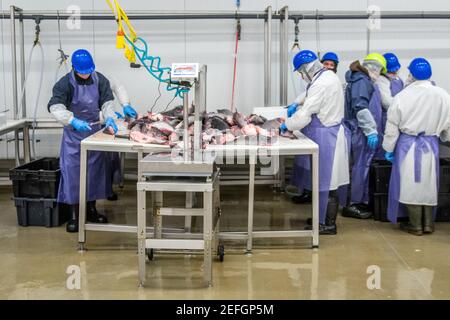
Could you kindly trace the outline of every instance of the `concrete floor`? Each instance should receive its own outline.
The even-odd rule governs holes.
[[[358,220],[338,217],[338,236],[321,236],[319,250],[308,249],[309,241],[292,239],[255,241],[253,255],[244,255],[245,244],[241,242],[225,242],[226,254],[224,263],[214,262],[214,287],[205,289],[202,280],[202,255],[156,254],[155,260],[147,264],[147,288],[137,288],[137,272],[136,239],[134,235],[91,232],[87,234],[87,252],[77,252],[77,234],[66,234],[64,226],[56,228],[34,227],[18,227],[11,187],[0,187],[0,299],[450,299],[450,223],[437,223],[436,234],[418,237],[401,232],[395,225],[369,220]],[[270,187],[259,186],[256,193],[255,222],[256,230],[302,228],[308,215],[308,206],[293,205],[284,195],[273,193]],[[247,201],[246,188],[222,187],[223,230],[245,230]],[[136,223],[136,198],[133,184],[128,184],[119,194],[120,200],[116,202],[99,202],[98,209],[107,213],[111,223]],[[66,285],[67,278],[66,269],[72,265],[79,266],[81,273],[81,289],[69,290]],[[372,290],[367,288],[369,266],[378,266],[380,271],[381,288]],[[184,221],[168,219],[166,226],[181,226]],[[170,201],[181,203],[184,198],[180,195],[174,195]]]

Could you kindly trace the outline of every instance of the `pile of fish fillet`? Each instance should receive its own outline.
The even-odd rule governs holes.
[[[270,145],[275,137],[279,137],[279,126],[284,122],[284,118],[277,118],[270,120],[258,115],[253,114],[246,116],[239,112],[232,112],[227,109],[221,109],[214,112],[205,112],[200,116],[202,123],[202,134],[203,148],[210,144],[217,145],[236,143],[236,141],[257,141],[258,144]],[[183,143],[184,125],[183,120],[184,116],[183,111],[183,106],[178,106],[170,110],[159,113],[155,113],[149,112],[145,115],[140,115],[135,119],[125,119],[129,132],[129,139],[139,143],[167,145],[173,148],[177,146],[182,147]],[[192,143],[194,127],[194,106],[191,105],[189,109],[188,124],[188,131],[191,137],[190,143]],[[288,132],[282,135],[291,138],[295,138],[295,136]]]

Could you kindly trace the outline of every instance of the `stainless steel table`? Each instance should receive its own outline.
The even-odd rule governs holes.
[[[248,158],[250,166],[249,183],[248,228],[247,232],[220,232],[220,239],[241,239],[247,241],[247,252],[252,251],[253,238],[292,237],[310,237],[312,241],[312,248],[319,248],[319,221],[318,192],[319,170],[318,145],[304,136],[299,136],[301,138],[294,140],[281,137],[276,145],[268,146],[236,145],[208,146],[206,150],[213,152],[221,152],[239,158]],[[312,230],[266,231],[253,231],[254,201],[255,167],[257,159],[268,152],[275,155],[274,159],[279,159],[289,155],[311,155],[313,171],[312,200],[312,212],[313,226]],[[79,239],[79,247],[82,251],[86,242],[86,231],[101,231],[137,233],[137,226],[106,224],[86,224],[86,198],[87,156],[88,151],[124,152],[137,153],[141,159],[143,152],[151,152],[169,150],[168,146],[141,144],[124,139],[116,138],[99,132],[81,141],[80,175]],[[174,229],[167,232],[183,232],[186,230]],[[152,227],[146,229],[149,234],[153,231]]]
[[[19,144],[19,131],[23,131],[23,147],[24,159],[25,163],[30,162],[30,152],[29,129],[29,124],[27,120],[24,119],[20,120],[7,120],[6,125],[0,127],[0,135],[2,135],[11,132],[15,132],[15,141],[16,145],[15,148],[15,153],[16,165],[18,166],[20,165]]]

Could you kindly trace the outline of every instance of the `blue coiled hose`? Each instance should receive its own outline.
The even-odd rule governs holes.
[[[184,93],[189,92],[190,89],[186,87],[182,87],[178,85],[174,86],[173,87],[173,83],[168,75],[170,74],[171,68],[167,67],[161,67],[161,57],[148,56],[148,46],[145,40],[140,37],[137,38],[137,41],[142,42],[143,48],[136,47],[138,46],[126,36],[124,37],[127,41],[133,48],[138,58],[142,64],[153,77],[157,80],[162,83],[167,83],[166,90],[170,92],[176,90],[175,95],[181,98],[183,98]],[[165,72],[167,74],[165,77]]]

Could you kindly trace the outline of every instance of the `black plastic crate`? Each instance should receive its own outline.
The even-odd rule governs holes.
[[[10,170],[9,175],[13,183],[13,189],[14,197],[29,198],[48,198],[52,199],[57,197],[60,179],[59,158],[42,158],[16,168]]]
[[[69,213],[68,206],[63,204],[58,204],[55,199],[18,198],[13,198],[16,208],[18,220],[18,224],[21,226],[34,226],[57,227],[68,221],[69,217]]]
[[[442,193],[450,193],[450,160],[446,159],[440,159],[440,181],[439,192]]]
[[[379,194],[384,193],[388,193],[389,189],[389,185],[392,167],[392,165],[390,162],[383,160],[377,160],[372,162],[370,169],[369,178],[369,185],[370,193]]]
[[[438,205],[436,217],[436,221],[443,222],[450,222],[450,193],[440,193],[438,196]]]
[[[386,222],[389,221],[387,217],[388,198],[388,194],[386,193],[381,193],[379,194],[370,194],[369,205],[370,210],[373,212],[373,216],[374,220]]]

